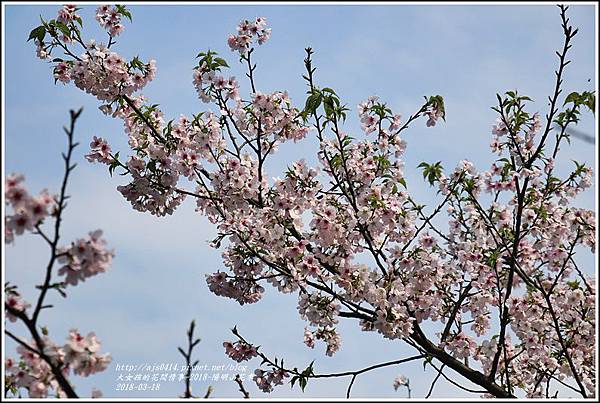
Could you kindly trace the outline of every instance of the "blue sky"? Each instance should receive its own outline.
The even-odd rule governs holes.
[[[208,109],[199,101],[191,82],[196,53],[208,49],[216,50],[228,60],[236,76],[243,82],[243,71],[225,41],[240,19],[265,16],[273,30],[272,39],[256,51],[258,89],[264,92],[287,89],[299,107],[304,103],[303,59],[305,46],[313,47],[317,83],[334,88],[352,111],[346,130],[359,134],[355,106],[370,95],[379,95],[395,111],[407,117],[419,108],[425,95],[444,95],[448,121],[430,129],[420,120],[407,133],[406,174],[409,188],[422,204],[435,204],[435,192],[425,186],[416,167],[420,161],[440,161],[449,169],[464,157],[473,160],[479,169],[487,169],[494,159],[489,151],[496,93],[516,88],[536,101],[535,108],[545,114],[557,60],[554,52],[562,43],[558,8],[550,5],[375,5],[208,5],[132,5],[133,24],[127,23],[115,49],[128,58],[157,59],[158,78],[142,91],[154,103],[159,103],[168,119]],[[183,343],[188,322],[195,317],[202,340],[196,352],[200,362],[211,365],[230,364],[220,343],[232,338],[229,329],[236,325],[247,339],[264,346],[264,351],[302,369],[314,359],[316,373],[350,370],[412,354],[412,350],[401,342],[389,342],[374,334],[361,332],[354,321],[341,321],[343,347],[333,358],[325,357],[322,344],[310,351],[302,343],[304,324],[297,315],[295,296],[282,296],[268,289],[261,303],[244,307],[209,293],[203,275],[222,268],[220,253],[206,244],[217,233],[206,219],[195,214],[192,200],[186,201],[173,216],[161,219],[135,212],[114,188],[125,181],[117,176],[110,178],[104,167],[90,164],[83,158],[93,134],[107,138],[115,150],[128,150],[121,122],[103,116],[95,99],[72,86],[55,85],[48,65],[36,58],[34,46],[26,41],[29,31],[39,23],[39,15],[53,19],[59,6],[9,5],[5,8],[4,40],[5,80],[5,172],[24,172],[31,192],[47,187],[57,192],[63,170],[60,155],[66,143],[61,128],[68,120],[68,109],[85,107],[75,133],[81,144],[74,155],[78,164],[69,188],[72,195],[65,217],[63,240],[75,239],[98,227],[117,253],[111,270],[71,290],[67,301],[53,294],[49,299],[57,308],[47,311],[42,320],[57,341],[62,341],[71,327],[97,332],[105,350],[113,354],[113,364],[107,371],[88,378],[73,377],[78,392],[85,397],[95,385],[108,397],[179,396],[184,385],[163,383],[159,393],[117,392],[115,364],[182,362],[175,348]],[[565,73],[565,93],[595,89],[595,11],[592,5],[575,5],[568,14],[580,31],[573,43],[571,62]],[[6,279],[19,285],[22,293],[32,301],[48,255],[42,240],[26,235],[5,250]],[[355,381],[353,397],[404,397],[405,391],[394,392],[391,382],[399,372],[410,378],[414,397],[424,397],[436,372],[417,362],[364,374]],[[303,395],[298,388],[278,387],[269,397],[343,397],[349,378],[311,381]],[[291,161],[302,158],[314,161],[315,141],[311,140],[283,148],[268,168],[274,177]],[[573,138],[572,145],[564,148],[560,170],[565,173],[574,158],[595,166],[594,147]],[[84,6],[85,37],[105,38],[93,18],[95,7]],[[215,397],[240,397],[234,382],[212,382]],[[442,379],[432,396],[459,397],[466,394]],[[594,209],[594,188],[578,199],[579,206]],[[594,121],[586,115],[578,129],[593,135]],[[253,397],[264,397],[250,381],[245,383]],[[195,391],[202,394],[210,382],[197,382]],[[247,374],[260,364],[250,361]],[[11,356],[15,345],[9,342],[6,350]],[[592,272],[593,260],[588,256],[585,261]]]

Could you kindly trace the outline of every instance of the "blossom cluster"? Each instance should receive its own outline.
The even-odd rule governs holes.
[[[260,300],[264,291],[263,287],[250,279],[231,277],[228,278],[227,274],[223,272],[218,272],[210,275],[206,274],[206,280],[210,291],[217,295],[234,299],[242,305],[249,303],[254,303]]]
[[[106,248],[107,242],[103,239],[101,230],[97,230],[89,233],[87,238],[82,238],[75,241],[68,247],[62,247],[58,249],[58,262],[63,265],[58,271],[58,276],[65,276],[64,284],[74,286],[88,278],[104,272],[110,267],[114,254],[114,252]]]
[[[248,344],[242,341],[239,341],[234,343],[228,342],[224,342],[223,345],[225,349],[228,356],[235,361],[240,362],[244,361],[249,360],[258,355],[256,347]]]
[[[409,379],[407,378],[403,375],[398,375],[394,380],[393,384],[394,390],[396,390],[400,387],[407,386],[409,385]]]
[[[250,55],[255,37],[260,45],[271,35],[263,18],[242,21],[227,43],[247,64],[252,90],[248,99],[242,98],[238,81],[224,72],[229,65],[214,52],[201,53],[192,77],[201,101],[213,103],[218,112],[207,112],[166,122],[161,109],[133,92],[143,87],[134,85],[130,69],[141,69],[139,80],[144,84],[153,77],[152,65],[126,63],[110,50],[94,47],[99,53],[57,66],[61,81],[70,81],[106,102],[102,111],[123,120],[133,154],[124,163],[111,157],[110,145],[96,137],[87,159],[122,168],[132,181],[118,189],[136,210],[158,215],[171,214],[187,195],[196,198],[196,210],[217,227],[218,235],[210,245],[221,248],[226,272],[221,270],[205,277],[210,291],[245,304],[260,301],[265,282],[284,293],[298,293],[298,314],[317,330],[305,329],[305,345],[313,347],[316,339],[325,341],[330,356],[340,347],[340,336],[334,327],[344,305],[345,315],[357,317],[362,330],[377,332],[389,339],[411,339],[428,321],[442,328],[431,341],[457,362],[476,360],[490,381],[502,383],[507,376],[530,396],[541,394],[541,380],[550,376],[534,366],[540,362],[566,377],[572,377],[574,364],[588,392],[594,391],[594,280],[582,274],[572,255],[582,245],[595,249],[595,212],[574,207],[575,197],[592,185],[592,169],[578,163],[566,179],[558,178],[554,168],[556,156],[541,152],[540,144],[548,138],[539,114],[526,112],[525,97],[502,100],[499,120],[492,128],[492,150],[499,155],[489,169],[480,170],[469,160],[461,160],[453,171],[445,172],[440,163],[420,165],[425,179],[438,190],[443,200],[429,216],[408,192],[403,159],[407,146],[403,131],[417,118],[426,117],[426,126],[433,126],[446,117],[443,100],[439,95],[428,97],[418,112],[405,121],[374,95],[357,106],[362,138],[355,139],[341,127],[346,115],[334,91],[314,85],[309,57],[306,61],[310,89],[304,110],[295,106],[286,91],[256,91]],[[304,160],[289,160],[288,169],[276,179],[270,174],[268,161],[285,143],[304,140],[310,132],[318,143],[317,162],[313,167]],[[284,378],[283,373],[259,371],[254,379],[262,390],[269,391]],[[227,354],[234,359],[247,359],[239,345],[225,344]],[[193,191],[178,188],[181,179],[193,184]],[[497,326],[511,326],[499,341]],[[436,223],[446,220],[447,228]],[[502,316],[500,325],[493,319]]]
[[[384,112],[385,105],[379,102],[379,96],[370,96],[368,99],[358,104],[358,116],[361,123],[361,127],[365,134],[369,134],[376,131],[380,134],[384,131],[382,126],[383,120],[388,120],[389,122],[387,129],[389,133],[396,132],[401,127],[400,124],[402,118],[401,115],[397,114],[390,116],[384,116],[386,115],[381,113]]]
[[[234,76],[226,78],[210,68],[206,63],[202,63],[194,70],[193,77],[193,84],[198,93],[199,99],[206,103],[213,101],[221,95],[225,101],[230,100],[239,101],[239,84]]]
[[[64,375],[68,376],[71,372],[85,377],[106,370],[112,359],[109,353],[99,354],[101,344],[93,332],[83,337],[76,329],[72,329],[64,345],[55,344],[48,336],[43,336],[44,353],[56,367],[60,368]],[[6,383],[8,387],[23,388],[27,389],[29,398],[45,398],[52,392],[58,397],[67,397],[54,376],[50,365],[36,352],[36,344],[33,340],[27,344],[30,348],[20,345],[16,348],[20,359],[6,358],[5,363]],[[102,395],[95,391],[94,398]]]
[[[440,118],[445,119],[445,110],[442,97],[439,95],[428,97],[425,107],[425,113],[428,117],[426,124],[427,127],[435,126],[437,122]]]
[[[237,27],[237,35],[230,35],[227,40],[227,42],[232,51],[238,51],[243,57],[247,54],[254,38],[256,38],[258,44],[261,45],[265,43],[270,37],[271,33],[271,29],[266,27],[266,19],[263,17],[257,17],[254,21],[244,20],[239,23]]]
[[[8,290],[5,289],[6,299],[5,304],[10,308],[17,311],[25,313],[27,309],[31,307],[31,304],[24,300],[21,296],[17,291],[12,289]],[[12,322],[16,322],[17,318],[14,314],[7,309],[5,309],[6,318]]]
[[[78,88],[97,97],[99,100],[113,102],[117,96],[128,96],[144,87],[155,78],[156,66],[154,59],[145,64],[138,59],[128,62],[120,55],[112,51],[100,43],[90,42],[85,52],[80,57],[73,61],[63,62],[58,63],[53,71],[56,79],[64,83],[73,82]]]
[[[447,343],[447,347],[451,354],[458,359],[463,359],[474,356],[477,350],[478,346],[474,338],[461,332],[453,336],[451,341]]]
[[[66,24],[71,23],[80,18],[81,18],[77,13],[78,9],[75,5],[71,4],[65,5],[59,10],[57,20],[58,21]]]
[[[110,164],[113,160],[111,153],[111,147],[105,139],[93,136],[93,140],[90,144],[90,152],[84,157],[90,162],[98,162],[106,164]]]
[[[5,203],[13,209],[12,214],[5,214],[5,243],[13,243],[15,235],[21,235],[26,231],[34,231],[36,226],[42,223],[45,218],[52,214],[56,204],[55,197],[50,194],[47,190],[43,190],[38,196],[32,196],[23,185],[25,178],[22,174],[11,174],[6,177],[5,182]]]
[[[323,340],[326,345],[326,356],[333,356],[340,348],[342,343],[341,341],[341,337],[335,328],[331,326],[321,326],[323,327],[318,327],[315,331],[311,331],[307,328],[305,328],[304,335],[304,342],[309,348],[314,348],[315,344],[315,340]]]
[[[42,25],[32,32],[30,39],[35,39],[38,57],[47,60],[51,59],[52,53],[57,48],[63,49],[72,58],[66,60],[61,57],[55,58],[50,62],[54,65],[54,79],[66,83],[73,82],[80,89],[95,96],[100,100],[113,102],[117,96],[127,96],[142,88],[155,77],[156,69],[154,60],[144,63],[136,57],[128,62],[120,55],[110,50],[112,42],[107,45],[91,40],[85,44],[81,38],[80,28],[75,22],[82,26],[81,17],[76,13],[79,9],[72,5],[65,5],[59,12],[56,21],[46,22],[42,20]],[[102,27],[108,30],[110,37],[118,35],[124,30],[121,21],[122,16],[130,17],[129,11],[123,6],[110,7],[104,4],[97,9],[96,18]],[[75,44],[80,45],[83,51],[78,55],[65,47],[69,44]],[[45,38],[48,33],[53,37],[48,42]]]
[[[559,338],[550,336],[556,332],[553,315],[543,308],[546,302],[542,292],[532,292],[527,295],[512,298],[509,305],[511,314],[514,320],[511,324],[511,328],[520,341],[518,345],[525,351],[516,358],[518,351],[515,347],[508,355],[509,359],[513,358],[519,366],[515,378],[529,384],[533,382],[537,374],[538,366],[542,363],[547,370],[555,373],[559,380],[564,381],[573,376],[569,363],[562,357],[564,354]],[[577,371],[581,373],[581,380],[587,389],[592,391],[595,384],[594,376],[596,369],[594,363],[595,352],[594,348],[595,338],[594,319],[596,302],[594,291],[585,287],[595,287],[589,278],[587,285],[574,282],[568,283],[557,283],[554,287],[552,299],[555,318],[560,318],[560,325],[570,345],[567,350]],[[530,391],[530,397],[540,397],[543,390],[533,387]],[[553,285],[549,279],[543,282],[547,292]],[[483,366],[489,365],[489,359],[482,359]]]
[[[301,294],[298,305],[298,309],[302,317],[309,321],[309,323],[315,326],[328,326],[337,323],[336,317],[339,312],[339,304],[331,303],[333,302],[330,298],[322,296],[318,294]]]
[[[102,5],[97,8],[95,18],[98,22],[102,28],[106,29],[111,36],[117,36],[121,34],[124,30],[124,26],[121,22],[122,15],[119,11],[118,7],[114,6],[112,7],[108,5]]]
[[[285,378],[289,377],[289,374],[284,370],[279,368],[275,368],[268,370],[264,370],[259,368],[255,370],[253,379],[256,383],[259,389],[265,393],[269,393],[273,391],[273,387],[278,385],[282,385]]]

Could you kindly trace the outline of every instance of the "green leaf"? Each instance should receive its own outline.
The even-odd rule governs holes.
[[[228,67],[230,67],[229,66],[226,61],[223,58],[217,57],[215,59],[214,57],[214,62],[218,64],[219,66]]]
[[[147,168],[153,173],[157,172],[156,171],[156,160],[152,160],[147,164]]]
[[[65,36],[70,37],[71,31],[68,26],[64,23],[60,22],[58,22],[57,21],[56,26]]]
[[[326,116],[329,117],[334,114],[334,107],[332,97],[328,96],[324,98],[323,103],[324,108]]]
[[[424,372],[426,369],[427,364],[431,364],[433,357],[429,355],[426,355],[428,356],[424,359],[423,364]]]
[[[307,114],[314,113],[315,113],[317,109],[320,105],[322,101],[322,94],[318,92],[316,92],[307,98],[307,99],[304,110]]]
[[[330,165],[332,169],[334,169],[341,166],[342,164],[342,159],[340,154],[335,154],[330,160]]]
[[[135,56],[130,63],[129,63],[132,68],[142,69],[146,66],[145,65],[139,58],[139,56]]]
[[[40,43],[41,41],[42,43],[46,33],[46,29],[44,25],[40,25],[32,30],[30,33],[27,41],[29,41],[32,39],[37,39]]]
[[[440,160],[434,164],[430,164],[423,162],[418,165],[418,168],[423,168],[423,178],[426,179],[432,185],[437,181],[442,174],[443,167]]]
[[[563,104],[563,106],[567,104],[568,103],[578,103],[580,99],[580,94],[576,92],[571,92],[566,98]]]
[[[566,112],[568,116],[570,111],[571,114],[579,113],[578,108],[582,105],[587,107],[591,111],[595,114],[595,92],[585,91],[581,93],[575,92],[570,93],[565,99],[563,106],[569,103],[573,104],[573,110],[568,109],[564,112]],[[577,122],[577,117],[569,116],[573,121]]]
[[[129,19],[130,22],[132,22],[132,17],[131,13],[127,10],[125,6],[121,5],[116,5],[117,11],[120,14]]]
[[[299,380],[299,384],[301,388],[301,389],[303,393],[307,384],[307,379],[304,377],[300,377]]]
[[[425,162],[421,162],[417,167],[418,168],[423,168],[423,172],[422,172],[424,180],[427,176],[430,165],[429,164]]]

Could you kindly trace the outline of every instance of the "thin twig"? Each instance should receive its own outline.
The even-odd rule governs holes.
[[[184,351],[182,347],[178,347],[178,350],[186,360],[185,387],[184,398],[193,398],[191,387],[191,376],[192,368],[196,366],[199,361],[197,360],[192,364],[192,353],[195,346],[200,342],[200,338],[194,339],[195,322],[193,319],[187,332],[187,351]],[[206,393],[210,394],[210,391]]]
[[[445,366],[445,364],[443,364],[439,370],[437,375],[434,379],[426,396],[425,397],[426,399],[430,397],[438,380],[442,375],[442,372]]]
[[[74,132],[76,122],[82,111],[82,107],[78,111],[70,110],[70,124],[69,128],[63,127],[68,139],[67,153],[63,153],[64,167],[64,173],[60,192],[54,214],[54,231],[52,239],[47,236],[37,227],[38,233],[45,239],[49,246],[51,254],[46,269],[44,283],[38,287],[41,290],[39,295],[31,318],[29,318],[25,312],[17,310],[5,304],[5,309],[24,323],[31,335],[37,348],[35,352],[41,359],[47,363],[59,386],[68,398],[77,398],[78,396],[63,372],[62,367],[45,354],[45,344],[37,328],[37,323],[41,310],[52,306],[44,303],[47,292],[51,288],[52,276],[52,271],[57,258],[59,257],[58,246],[63,212],[66,207],[66,201],[68,197],[66,193],[67,186],[70,174],[76,165],[71,163],[73,151],[79,144],[74,142]],[[12,337],[10,333],[6,331],[6,334]]]
[[[239,386],[239,390],[242,394],[245,399],[251,398],[249,393],[245,388],[239,374],[236,374],[236,376],[234,380],[238,385]]]

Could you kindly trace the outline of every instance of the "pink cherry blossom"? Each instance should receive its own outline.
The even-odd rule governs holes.
[[[130,182],[117,188],[135,210],[159,216],[173,214],[187,196],[194,198],[197,213],[207,217],[218,231],[210,246],[222,249],[223,267],[205,277],[212,293],[235,300],[241,305],[259,302],[269,284],[282,293],[297,294],[298,314],[310,327],[304,329],[304,344],[313,349],[317,340],[323,341],[329,357],[341,348],[339,317],[355,319],[360,328],[391,340],[401,340],[425,350],[436,361],[471,367],[466,377],[501,398],[517,393],[539,398],[546,381],[575,382],[581,396],[592,396],[595,388],[595,279],[584,275],[574,256],[583,247],[596,250],[595,212],[576,207],[575,199],[593,184],[592,168],[577,162],[571,173],[560,179],[555,167],[572,121],[565,122],[566,111],[557,91],[548,117],[534,109],[528,98],[511,91],[498,96],[497,119],[491,126],[491,149],[495,159],[482,168],[466,158],[447,170],[438,163],[418,165],[441,202],[423,207],[408,188],[405,162],[412,121],[425,118],[427,127],[435,126],[447,116],[442,96],[428,96],[417,112],[404,118],[376,95],[358,104],[359,133],[344,128],[348,110],[333,89],[318,84],[309,47],[305,61],[308,99],[292,100],[286,90],[260,91],[251,54],[272,35],[264,18],[241,21],[226,43],[238,54],[251,88],[247,96],[242,93],[239,81],[228,72],[229,64],[212,51],[201,52],[191,77],[200,100],[211,105],[210,110],[169,120],[158,106],[137,92],[156,77],[155,61],[127,60],[108,45],[92,43],[82,55],[63,62],[51,62],[56,80],[74,85],[99,99],[104,113],[122,121],[131,153],[120,162],[104,139],[95,137],[87,159],[118,167]],[[105,269],[113,256],[98,239],[79,240],[63,250],[61,274],[70,286]],[[7,219],[7,240],[33,229],[46,210],[26,208],[33,206],[18,177],[11,177],[6,196],[15,213]],[[309,137],[317,147],[313,161],[294,156],[279,173],[270,164],[277,151]],[[288,376],[286,369],[274,365],[255,371],[254,380],[261,391],[270,392]],[[96,18],[114,36],[120,32],[120,10],[101,5]],[[224,342],[226,354],[238,362],[258,355],[251,344]],[[564,7],[560,7],[566,52],[571,39]],[[39,57],[48,57],[53,46],[36,42]],[[548,141],[557,140],[554,154]]]

